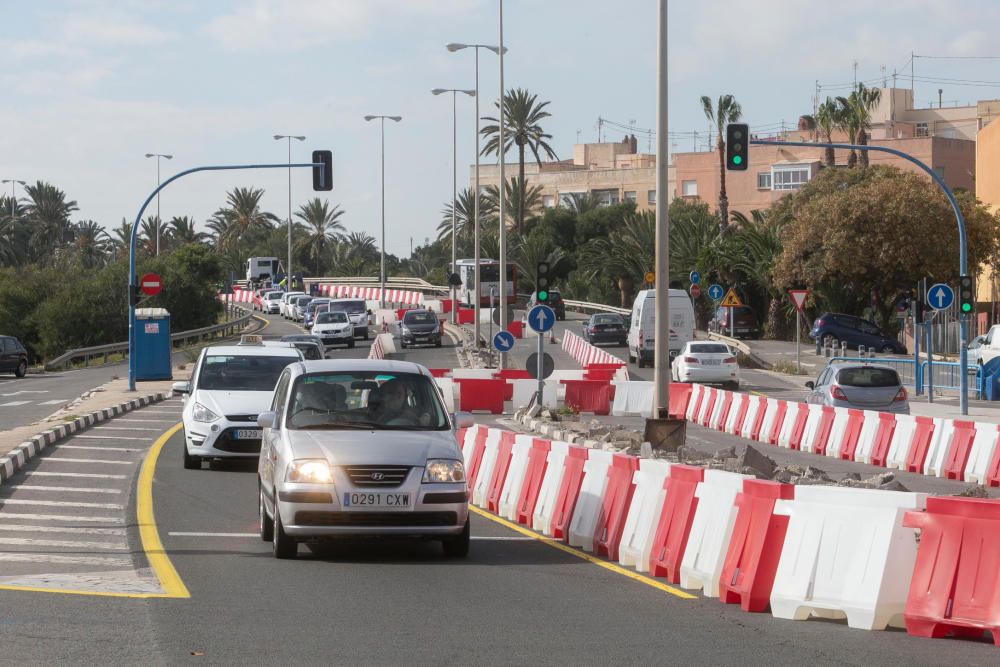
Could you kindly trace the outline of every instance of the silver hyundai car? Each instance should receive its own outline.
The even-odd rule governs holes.
[[[344,359],[293,363],[282,372],[275,389],[271,410],[257,417],[263,432],[259,468],[259,509],[261,538],[272,543],[276,558],[295,558],[299,542],[360,535],[396,535],[440,538],[447,556],[464,557],[468,552],[470,535],[464,462],[454,429],[473,425],[468,413],[448,414],[430,371],[412,362]]]

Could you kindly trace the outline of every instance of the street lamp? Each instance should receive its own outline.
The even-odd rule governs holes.
[[[476,347],[478,348],[480,337],[480,301],[481,295],[480,272],[480,225],[479,220],[480,186],[479,174],[480,160],[480,140],[479,81],[479,49],[484,48],[497,54],[501,54],[501,47],[481,44],[450,43],[445,46],[449,52],[455,52],[469,48],[474,49],[475,53],[475,158],[474,234],[474,287],[475,291],[474,306],[474,324]],[[500,191],[502,200],[503,186],[501,182]],[[505,268],[502,275],[506,277]],[[508,50],[503,48],[504,53]]]
[[[385,309],[385,284],[386,280],[385,261],[385,193],[384,168],[385,164],[384,155],[384,120],[388,119],[398,123],[402,120],[402,116],[380,115],[368,115],[364,116],[364,121],[380,120],[381,189],[381,243],[380,266],[380,300],[381,308]]]
[[[476,96],[476,90],[434,88],[431,92],[436,96],[448,92],[452,92],[453,102],[453,186],[452,219],[452,252],[451,273],[457,272],[456,219],[457,195],[457,133],[456,98],[458,92],[474,97]],[[452,323],[457,325],[457,285],[451,284],[452,310]]]
[[[288,146],[288,229],[287,252],[286,279],[286,291],[292,291],[292,224],[291,201],[291,140],[295,139],[303,142],[307,137],[300,135],[286,135],[276,134],[272,136],[274,140],[286,139]]]
[[[160,209],[160,196],[157,192],[157,214],[155,230],[155,253],[158,257],[160,249],[160,228],[161,224]],[[149,158],[156,157],[157,171],[157,188],[160,184],[160,158],[172,159],[173,155],[154,153],[146,153],[144,157]]]
[[[15,179],[3,179],[2,184],[11,183],[11,211],[10,213],[12,221],[15,214],[15,205],[16,201],[15,188],[19,183],[23,189],[26,185],[26,181]]]

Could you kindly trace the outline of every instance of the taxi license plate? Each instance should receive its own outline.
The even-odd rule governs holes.
[[[712,359],[707,359],[702,361],[703,364],[709,366],[717,366],[721,364],[722,363],[718,360]]]
[[[237,429],[235,432],[235,436],[237,440],[250,439],[262,439],[262,430],[256,429]]]
[[[361,493],[356,493],[345,492],[343,496],[343,503],[344,507],[368,507],[391,508],[405,508],[410,506],[410,493],[387,493],[383,492]]]

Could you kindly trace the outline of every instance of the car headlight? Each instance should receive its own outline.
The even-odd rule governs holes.
[[[325,459],[299,459],[291,462],[286,471],[285,481],[290,482],[324,484],[333,482],[332,470]]]
[[[408,327],[404,326],[401,326],[400,331],[401,329],[401,333],[405,335],[409,335],[410,331]]]
[[[208,423],[218,420],[219,416],[200,403],[195,403],[193,411],[193,417],[195,421]]]
[[[423,477],[423,483],[448,483],[461,482],[465,480],[464,464],[460,461],[456,460],[440,459],[432,459],[427,461]]]

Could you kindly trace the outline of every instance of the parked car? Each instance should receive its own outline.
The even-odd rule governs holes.
[[[276,314],[280,313],[280,306],[281,300],[285,293],[282,291],[269,291],[264,296],[262,304],[262,312],[270,314]]]
[[[823,369],[815,382],[810,381],[805,385],[810,391],[806,398],[807,403],[836,407],[882,411],[909,415],[908,395],[895,369],[886,365],[861,363],[832,363]]]
[[[565,320],[565,304],[559,290],[552,288],[549,292],[549,298],[546,304],[554,311],[557,320]],[[533,292],[528,300],[527,309],[529,310],[537,304],[536,294]]]
[[[305,306],[303,321],[303,326],[308,329],[312,327],[316,312],[322,306],[329,306],[331,300],[327,298],[314,298]]]
[[[835,346],[840,346],[841,342],[846,342],[848,348],[857,349],[859,345],[863,345],[867,348],[872,348],[884,353],[907,354],[906,346],[875,325],[858,317],[850,315],[833,313],[825,313],[815,320],[809,335],[812,339],[821,341],[824,346],[831,344]]]
[[[992,326],[987,332],[982,341],[977,348],[977,362],[980,366],[985,364],[994,358],[1000,355],[1000,324]],[[972,363],[970,355],[970,364]]]
[[[263,445],[258,467],[260,537],[272,543],[275,558],[296,558],[299,542],[346,536],[415,536],[442,540],[446,556],[466,557],[470,542],[468,495],[462,452],[455,438],[455,429],[472,426],[472,416],[462,412],[450,418],[430,371],[416,364],[396,361],[348,360],[296,363],[281,374],[270,410],[259,415],[257,422],[263,430]]]
[[[654,361],[655,339],[655,290],[648,289],[639,291],[633,304],[627,341],[629,361],[636,361],[640,368]],[[668,343],[669,360],[673,360],[681,351],[685,343],[694,339],[695,320],[692,302],[687,292],[680,289],[669,289],[670,337]]]
[[[17,337],[7,336],[0,336],[0,372],[13,372],[15,376],[19,378],[24,377],[27,371],[28,363],[27,351]]]
[[[620,315],[612,313],[597,313],[592,315],[583,328],[585,340],[594,345],[609,343],[624,347],[627,343],[627,330],[624,320]]]
[[[304,359],[308,361],[317,360],[321,360],[325,358],[325,345],[320,337],[309,334],[290,334],[281,337],[280,341],[293,344],[303,355]]]
[[[745,338],[757,339],[760,334],[760,328],[758,320],[751,307],[745,305],[737,307],[720,307],[716,312],[715,317],[709,322],[709,331],[724,335],[733,335],[737,338]]]
[[[312,335],[318,336],[326,347],[334,345],[343,344],[350,348],[355,346],[353,327],[346,313],[338,311],[334,312],[321,312],[316,315],[315,322],[312,329]]]
[[[671,375],[673,380],[679,382],[695,382],[709,384],[720,383],[733,390],[738,389],[740,380],[739,368],[736,356],[726,344],[719,342],[707,342],[691,341],[686,344],[671,366]]]
[[[279,311],[282,316],[286,319],[291,319],[290,309],[292,305],[291,300],[297,297],[304,295],[304,292],[298,291],[288,291],[290,292],[285,292],[281,299]]]
[[[975,337],[969,344],[967,348],[967,362],[969,366],[979,365],[983,363],[982,356],[985,351],[984,344],[986,342],[987,336],[984,335]]]
[[[433,312],[423,309],[415,309],[406,311],[400,324],[400,342],[402,348],[423,344],[430,344],[440,348],[442,344],[442,333],[439,320]]]

